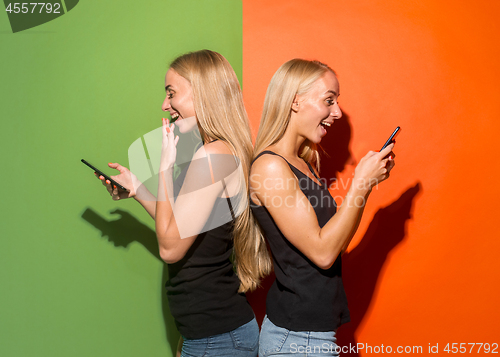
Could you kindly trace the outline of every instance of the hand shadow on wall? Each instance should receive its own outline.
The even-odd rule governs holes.
[[[321,168],[321,178],[327,179],[327,184],[330,185],[340,172],[344,170],[346,164],[351,163],[352,157],[349,149],[349,145],[351,138],[351,127],[348,113],[343,112],[342,118],[336,121],[328,130],[327,136],[322,141],[321,146],[324,152],[323,154],[321,147],[319,150],[322,155]],[[251,293],[247,293],[248,300],[254,310],[257,320],[260,326],[265,314],[265,303],[267,293],[275,279],[274,273],[272,273],[263,280],[260,287]]]
[[[166,333],[166,339],[172,350],[172,355],[176,356],[177,344],[180,336],[176,328],[173,317],[170,313],[166,292],[164,289],[165,284],[168,279],[168,266],[160,259],[156,234],[154,230],[150,229],[147,225],[143,224],[128,212],[118,208],[109,213],[119,215],[119,219],[109,221],[90,208],[86,208],[81,217],[97,229],[101,231],[101,236],[105,237],[117,247],[128,248],[131,243],[135,241],[141,244],[156,258],[163,264],[161,287],[161,299],[162,311]]]

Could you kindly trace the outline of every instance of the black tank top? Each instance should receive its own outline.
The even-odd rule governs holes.
[[[326,270],[320,269],[293,245],[286,238],[279,229],[267,209],[263,206],[259,206],[251,202],[251,208],[262,229],[271,249],[276,278],[267,295],[266,310],[268,317],[275,325],[294,331],[332,331],[350,320],[346,296],[342,281],[341,258],[340,254],[332,266]],[[320,227],[323,227],[336,212],[336,203],[325,185],[319,185],[295,167],[282,157],[287,163],[299,181],[300,188],[311,204],[316,214]],[[254,161],[264,154],[280,155],[270,151],[264,151],[259,154]],[[309,168],[316,178],[321,182],[308,162]]]
[[[203,338],[231,331],[254,319],[254,312],[248,303],[244,294],[237,293],[241,282],[234,271],[231,257],[233,250],[233,221],[198,235],[195,241],[186,254],[179,262],[168,265],[169,279],[166,284],[169,306],[177,327],[182,336],[191,339]],[[176,197],[182,185],[188,168],[187,164],[173,184]],[[231,204],[229,199],[218,198],[212,211],[212,215],[225,205]],[[207,222],[211,221],[212,217],[208,218]]]

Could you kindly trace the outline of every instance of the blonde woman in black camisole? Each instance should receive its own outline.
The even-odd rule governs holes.
[[[349,313],[341,275],[341,255],[345,251],[359,224],[365,204],[373,187],[389,177],[389,173],[394,166],[393,143],[381,152],[369,152],[360,161],[356,169],[351,186],[342,204],[338,209],[325,184],[319,178],[319,156],[316,147],[330,130],[335,130],[335,121],[341,119],[342,113],[338,103],[339,83],[333,70],[320,62],[294,59],[281,66],[273,77],[267,91],[262,117],[254,151],[254,159],[250,176],[250,189],[251,207],[256,220],[271,249],[276,279],[267,296],[266,313],[260,336],[259,356],[338,356],[335,333],[338,327],[349,320]],[[255,234],[254,243],[260,245],[260,238]]]
[[[254,251],[241,249],[245,244],[250,213],[247,200],[248,176],[252,154],[252,147],[250,129],[238,80],[228,61],[221,54],[208,50],[202,50],[180,56],[171,63],[165,77],[165,97],[161,109],[169,113],[175,123],[163,121],[161,155],[158,182],[158,199],[128,169],[116,163],[108,164],[113,168],[119,170],[120,174],[111,178],[130,189],[130,192],[121,191],[100,177],[114,200],[133,198],[142,205],[155,221],[160,256],[168,265],[169,279],[166,286],[170,309],[182,337],[178,354],[184,356],[257,357],[259,330],[252,310],[243,293],[253,286],[239,280],[234,270],[232,255],[234,241],[237,270],[245,266],[245,260],[255,256]],[[173,134],[176,126],[182,134],[198,129],[202,141],[189,164],[184,166],[179,175],[176,161],[178,137]],[[224,210],[229,207],[230,213]]]

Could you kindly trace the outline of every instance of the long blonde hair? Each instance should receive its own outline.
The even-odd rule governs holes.
[[[265,243],[262,237],[258,240],[252,239],[249,245],[249,237],[257,237],[260,233],[256,226],[248,204],[249,182],[249,174],[253,151],[249,123],[246,111],[244,107],[241,89],[235,73],[228,61],[221,54],[208,50],[203,50],[183,55],[177,58],[171,63],[170,68],[189,81],[192,87],[194,107],[201,135],[205,143],[218,139],[227,143],[231,151],[240,161],[244,174],[240,179],[240,187],[244,188],[244,194],[234,211],[242,213],[237,216],[233,231],[236,271],[241,282],[240,292],[255,289],[258,285],[260,277],[268,274],[272,268]]]
[[[296,95],[304,95],[310,90],[314,82],[320,78],[325,72],[330,71],[335,74],[335,72],[327,65],[318,61],[312,61],[301,59],[292,59],[281,66],[273,76],[267,90],[260,124],[254,151],[254,158],[266,148],[278,142],[283,136],[288,126],[292,110],[292,105]],[[299,156],[316,167],[319,172],[319,153],[316,145],[308,140],[305,140],[299,151]]]
[[[312,87],[313,83],[327,71],[335,72],[325,64],[317,61],[309,61],[301,59],[293,59],[282,65],[277,71],[272,78],[267,91],[261,120],[254,150],[254,158],[267,147],[276,143],[282,138],[288,126],[291,115],[292,105],[296,95],[302,95],[308,92]],[[270,262],[269,253],[266,248],[260,226],[252,214],[248,221],[253,223],[246,241],[247,246],[261,248],[262,254],[256,259],[248,264],[247,272],[248,276],[247,281],[258,282],[262,275],[259,269],[263,261]],[[305,160],[315,165],[319,172],[319,155],[315,144],[307,140],[302,144],[299,154]]]

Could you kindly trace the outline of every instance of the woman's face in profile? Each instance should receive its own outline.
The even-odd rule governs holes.
[[[335,120],[343,116],[337,101],[339,94],[339,83],[334,73],[328,71],[315,82],[309,92],[297,98],[298,104],[296,116],[298,120],[299,130],[299,134],[304,136],[314,143],[319,143],[326,134],[328,128],[330,131]]]
[[[191,85],[188,80],[181,76],[174,69],[169,69],[166,74],[165,79],[165,83],[166,97],[163,103],[162,108],[163,111],[168,111],[172,119],[175,123],[181,133],[185,133],[190,131],[197,127]]]

